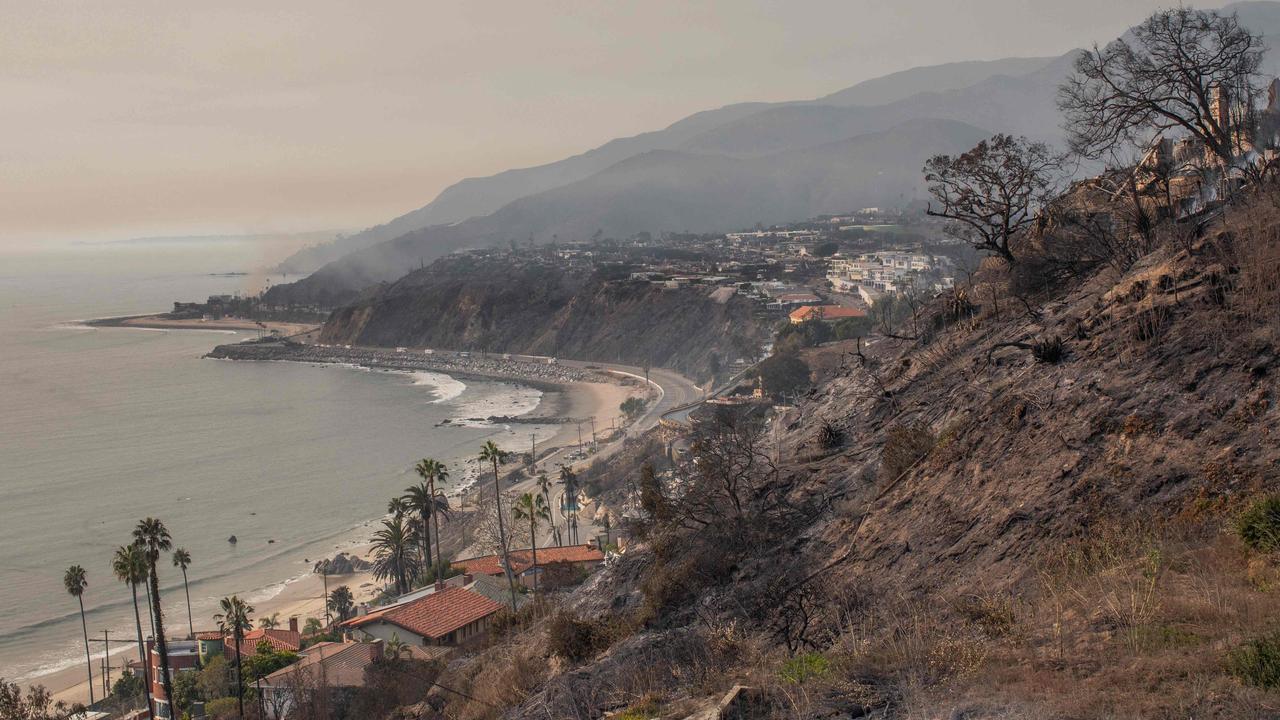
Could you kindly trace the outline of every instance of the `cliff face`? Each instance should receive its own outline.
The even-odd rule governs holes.
[[[513,266],[502,260],[464,257],[442,260],[333,313],[323,329],[320,342],[372,346],[423,346],[442,349],[519,353],[675,368],[696,377],[704,377],[736,357],[735,338],[758,337],[750,302],[737,297],[712,297],[713,288],[697,286],[675,289],[540,266]]]

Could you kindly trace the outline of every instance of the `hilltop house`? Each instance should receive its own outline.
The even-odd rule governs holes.
[[[791,324],[799,324],[811,320],[819,320],[827,322],[833,322],[848,318],[866,317],[864,310],[833,305],[819,305],[815,306],[809,305],[797,309],[788,314]]]
[[[485,635],[491,617],[505,606],[488,597],[463,587],[447,587],[412,600],[376,610],[344,622],[339,626],[359,638],[370,641],[376,640],[389,641],[396,639],[410,646],[457,646],[471,643]]]
[[[550,566],[566,564],[588,572],[594,569],[604,561],[604,554],[598,547],[588,544],[560,547],[551,546],[537,549],[537,566],[533,564],[533,553],[528,549],[509,551],[512,569],[517,581],[527,587],[533,587],[533,577],[542,573]],[[505,576],[500,555],[495,554],[453,561],[452,566],[462,569],[465,573],[477,576]]]

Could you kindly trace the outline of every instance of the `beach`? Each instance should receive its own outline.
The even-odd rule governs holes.
[[[98,319],[86,322],[86,325],[97,327],[126,327],[163,330],[257,331],[263,330],[287,337],[310,333],[319,327],[313,324],[272,321],[258,321],[244,318],[226,317],[215,319],[174,319],[162,314],[148,314]]]

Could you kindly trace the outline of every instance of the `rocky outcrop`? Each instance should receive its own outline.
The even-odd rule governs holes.
[[[340,552],[332,558],[316,561],[312,571],[317,574],[324,573],[331,575],[346,575],[371,570],[372,564],[361,558],[344,552]]]

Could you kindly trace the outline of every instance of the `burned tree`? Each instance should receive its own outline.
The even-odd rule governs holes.
[[[931,195],[942,205],[938,210],[930,203],[927,214],[952,221],[948,227],[948,233],[978,249],[1000,256],[1012,266],[1015,258],[1011,243],[1021,233],[1036,223],[1039,210],[1056,194],[1056,181],[1061,162],[1046,145],[999,133],[959,156],[938,155],[930,159],[923,168]]]
[[[1226,166],[1232,166],[1247,149],[1254,123],[1254,105],[1259,94],[1258,71],[1265,48],[1261,38],[1242,27],[1236,16],[1181,7],[1155,13],[1125,37],[1078,55],[1072,74],[1059,89],[1059,106],[1063,113],[1071,151],[1084,157],[1099,158],[1149,142],[1151,138],[1169,130],[1184,131]]]

